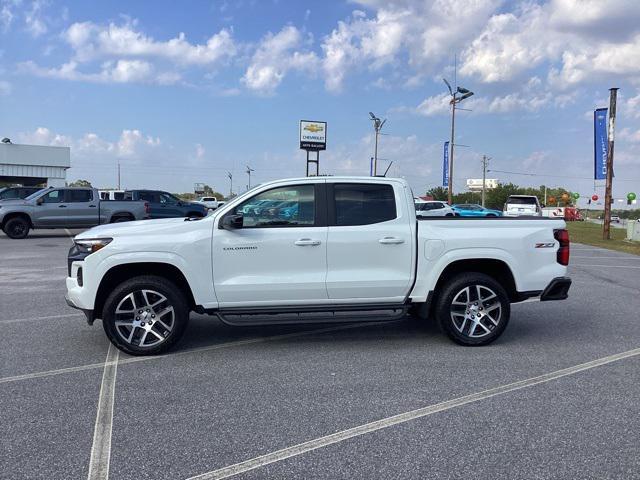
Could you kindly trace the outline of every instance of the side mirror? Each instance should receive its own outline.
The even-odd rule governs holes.
[[[44,199],[41,197],[37,199],[36,202],[37,205],[42,205],[44,203]]]
[[[243,214],[236,214],[234,215],[227,215],[222,218],[220,222],[220,228],[228,230],[238,229],[243,228]]]

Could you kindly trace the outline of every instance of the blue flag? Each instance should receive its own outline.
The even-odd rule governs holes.
[[[606,179],[607,173],[608,136],[607,127],[607,108],[599,108],[594,111],[594,179],[599,180]]]
[[[444,142],[443,159],[443,177],[442,183],[443,187],[448,187],[449,183],[449,141]]]

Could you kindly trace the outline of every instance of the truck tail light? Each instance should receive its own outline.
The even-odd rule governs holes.
[[[557,254],[557,261],[559,264],[567,266],[569,264],[570,252],[570,241],[568,231],[565,229],[561,229],[557,230],[554,230],[554,238],[558,241],[560,245]]]
[[[144,204],[145,212],[148,216],[151,213],[150,208],[150,206],[148,202],[145,202]]]

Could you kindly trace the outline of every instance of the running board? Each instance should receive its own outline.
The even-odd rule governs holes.
[[[223,323],[234,326],[280,325],[295,324],[338,323],[368,322],[398,320],[406,316],[409,304],[368,304],[366,305],[328,305],[306,306],[234,308],[220,309],[214,313]]]

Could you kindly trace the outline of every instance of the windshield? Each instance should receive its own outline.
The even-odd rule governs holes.
[[[43,189],[39,190],[26,197],[25,200],[31,200],[38,197],[41,193],[43,190],[47,190],[46,189]]]

